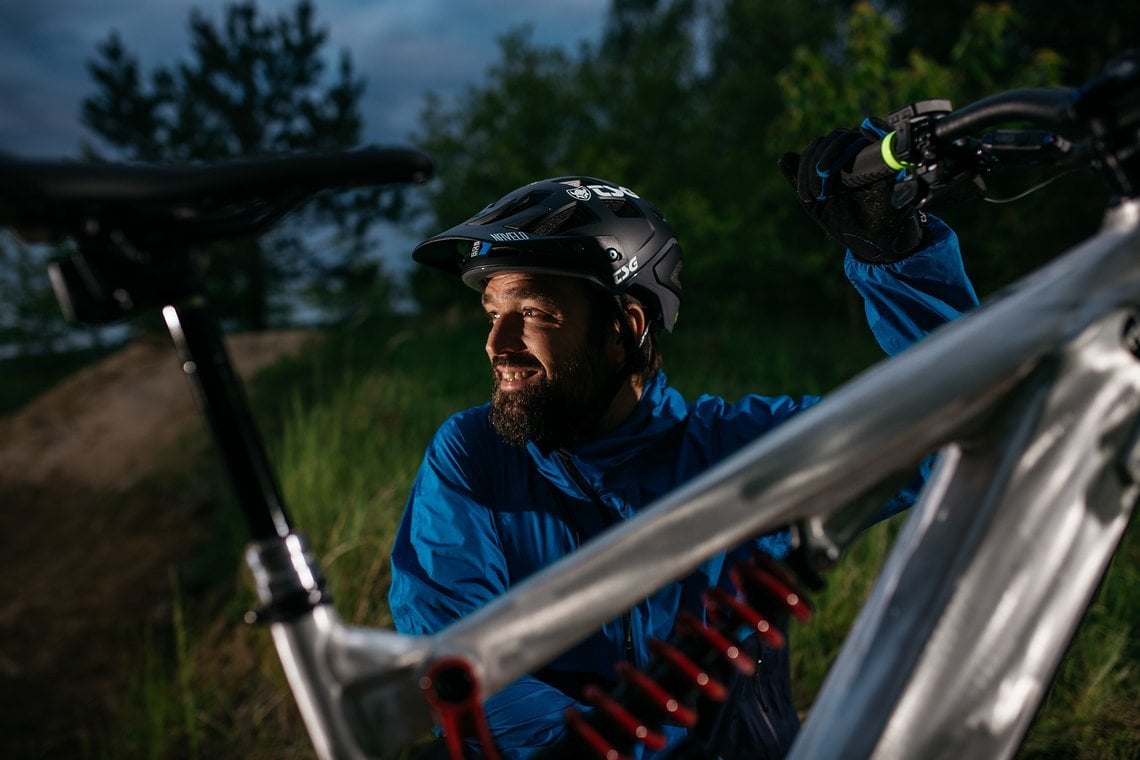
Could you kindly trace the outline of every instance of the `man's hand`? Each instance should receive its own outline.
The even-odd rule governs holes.
[[[779,158],[778,168],[791,185],[803,207],[827,234],[853,253],[857,258],[873,263],[891,263],[914,253],[922,244],[924,229],[917,209],[899,210],[890,205],[895,173],[879,157],[868,171],[860,171],[861,180],[869,183],[856,187],[847,187],[842,180],[842,171],[851,169],[856,156],[863,148],[878,144],[885,131],[881,119],[867,119],[859,129],[837,128],[827,135],[813,139],[801,155],[789,152]]]

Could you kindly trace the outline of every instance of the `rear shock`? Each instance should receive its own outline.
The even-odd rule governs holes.
[[[616,665],[620,680],[609,695],[597,687],[586,687],[582,699],[595,709],[586,713],[570,707],[565,717],[569,728],[563,740],[542,755],[546,758],[599,758],[617,760],[630,757],[638,742],[657,752],[667,747],[663,726],[678,725],[691,729],[691,736],[700,737],[694,730],[704,713],[715,711],[728,695],[728,679],[736,672],[745,677],[754,675],[757,664],[745,654],[742,639],[754,633],[767,647],[782,648],[787,643],[775,621],[792,617],[804,622],[811,618],[812,607],[802,590],[806,585],[784,566],[757,551],[749,560],[740,562],[729,571],[737,595],[715,587],[704,593],[707,624],[688,612],[681,612],[669,641],[650,640],[650,662],[643,672],[624,661]],[[702,757],[703,745],[698,739],[688,742],[682,752],[686,758]]]

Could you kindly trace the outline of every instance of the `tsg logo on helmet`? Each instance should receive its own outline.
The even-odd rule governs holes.
[[[626,196],[633,198],[640,198],[637,194],[623,186],[614,187],[609,185],[595,184],[582,187],[580,186],[567,189],[567,193],[576,200],[585,201],[589,201],[591,197],[591,191],[599,197],[604,198],[619,198]]]

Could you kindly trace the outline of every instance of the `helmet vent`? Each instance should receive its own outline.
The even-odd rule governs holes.
[[[561,210],[555,214],[540,221],[534,228],[526,231],[542,236],[556,234],[563,231],[598,222],[598,217],[589,210],[580,204],[574,204]]]
[[[638,207],[624,198],[607,198],[602,200],[609,208],[614,215],[623,218],[642,218],[645,216]]]
[[[468,223],[482,225],[493,224],[534,207],[550,196],[550,191],[531,192],[523,197],[497,208],[492,208],[486,215],[473,219]]]

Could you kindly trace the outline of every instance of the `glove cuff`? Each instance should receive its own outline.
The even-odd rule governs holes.
[[[900,220],[893,238],[883,240],[873,241],[851,233],[843,233],[840,243],[847,247],[857,259],[874,264],[885,264],[897,262],[917,252],[929,244],[929,234],[926,222],[926,215],[919,211]]]

